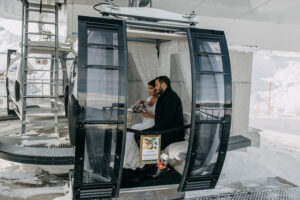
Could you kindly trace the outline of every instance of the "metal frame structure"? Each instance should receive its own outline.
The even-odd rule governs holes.
[[[188,31],[188,36],[190,52],[190,56],[192,68],[192,85],[193,89],[192,100],[192,109],[191,130],[188,150],[187,155],[185,168],[183,173],[183,177],[179,187],[179,191],[186,191],[200,189],[205,189],[214,188],[217,182],[221,172],[227,151],[230,132],[231,118],[232,98],[231,73],[228,49],[224,33],[225,32],[221,31],[203,30],[195,28],[190,28]],[[207,74],[213,75],[216,74],[221,74],[225,76],[224,80],[225,92],[225,96],[224,109],[225,114],[224,119],[218,120],[209,120],[211,119],[197,120],[195,119],[196,111],[196,90],[199,89],[196,85],[196,75]],[[192,169],[192,165],[189,163],[195,163],[195,158],[197,154],[197,147],[199,144],[194,140],[195,134],[195,126],[197,125],[214,124],[218,124],[216,123],[222,124],[222,130],[221,141],[217,163],[212,174],[211,175],[198,177],[191,174]],[[222,54],[218,54],[223,57],[222,58],[224,68],[224,72],[198,71],[196,70],[196,66],[202,65],[195,60],[195,54],[198,54],[197,49],[194,44],[197,37],[205,39],[214,39],[219,41],[221,49]],[[210,53],[208,54],[215,55]]]
[[[55,100],[54,104],[49,111],[54,112],[54,131],[58,136],[58,106],[59,94],[58,90],[59,82],[58,69],[59,52],[58,29],[58,11],[62,5],[56,2],[55,5],[44,5],[40,4],[30,3],[26,0],[22,1],[23,5],[22,14],[22,49],[21,53],[22,63],[22,78],[21,82],[22,88],[22,111],[21,115],[22,125],[21,132],[22,134],[26,133],[26,128],[28,124],[33,123],[27,120],[27,113],[28,109],[27,104],[27,99],[32,98],[47,98]],[[27,86],[30,84],[39,84],[41,83],[28,82],[27,78],[28,66],[28,60],[37,58],[39,57],[30,56],[30,48],[40,48],[45,49],[47,53],[40,53],[46,55],[50,55],[41,58],[44,59],[51,60],[51,69],[35,70],[38,71],[50,71],[50,78],[49,85],[52,91],[54,89],[54,93],[49,95],[27,95]],[[55,29],[55,33],[30,32],[28,28],[30,23],[39,24],[43,24],[54,25]],[[40,35],[54,37],[54,45],[36,44],[29,40],[29,35]],[[47,13],[54,14],[55,22],[29,20],[29,13]],[[33,122],[41,124],[44,122],[39,121],[40,122]],[[54,71],[54,78],[52,77]]]
[[[99,22],[98,18],[79,17],[79,54],[81,55],[78,59],[78,71],[77,75],[79,80],[77,88],[81,91],[87,91],[87,82],[86,84],[87,70],[90,67],[94,67],[97,69],[113,69],[118,70],[121,75],[122,72],[125,80],[127,80],[128,73],[127,70],[127,46],[125,22],[124,20],[113,20],[109,18],[103,19]],[[91,195],[88,191],[92,191],[99,189],[104,193],[99,193],[97,194],[103,197],[108,196],[117,196],[119,192],[122,175],[122,168],[118,167],[114,168],[114,173],[113,182],[110,184],[87,184],[87,187],[83,182],[84,158],[86,135],[85,126],[99,124],[116,124],[118,129],[117,134],[117,141],[115,157],[115,166],[121,166],[123,162],[123,156],[125,140],[124,139],[126,131],[127,111],[125,108],[124,113],[124,119],[120,121],[86,120],[86,111],[84,107],[87,101],[86,92],[85,95],[81,95],[79,99],[78,98],[80,108],[77,109],[77,121],[76,132],[81,134],[76,134],[76,140],[81,142],[76,142],[74,176],[74,197],[77,199],[82,198],[83,196],[87,197]],[[120,36],[118,37],[119,44],[118,48],[124,50],[119,52],[125,60],[120,61],[119,66],[107,66],[103,65],[93,66],[89,66],[87,62],[87,49],[88,43],[86,40],[87,36],[86,34],[88,26],[97,28],[101,27],[116,30]],[[127,96],[127,83],[125,82],[120,84],[125,87],[123,92],[119,87],[119,92],[120,92]],[[127,108],[127,98],[125,98],[124,107]],[[123,130],[119,130],[119,126],[123,125]]]
[[[16,113],[12,110],[10,109],[9,100],[9,95],[8,84],[8,80],[6,77],[6,91],[7,103],[6,101],[7,105],[7,114],[10,115],[15,115]],[[13,49],[8,49],[7,54],[7,62],[6,75],[8,71],[8,66],[10,65],[11,59],[11,55],[16,53],[18,51]]]
[[[118,197],[121,183],[123,158],[125,145],[126,121],[127,99],[125,103],[124,121],[91,121],[86,119],[87,71],[88,67],[87,62],[87,28],[89,25],[94,28],[101,27],[105,29],[117,26],[119,31],[123,36],[122,42],[124,50],[123,54],[125,79],[127,81],[126,27],[138,29],[147,30],[168,30],[168,32],[186,32],[188,39],[191,59],[192,83],[192,98],[191,129],[185,167],[178,190],[180,192],[194,190],[214,188],[217,182],[222,169],[227,149],[229,137],[231,120],[231,109],[232,105],[231,98],[231,75],[228,49],[225,38],[224,32],[200,29],[190,26],[135,21],[115,19],[104,17],[100,18],[84,17],[79,16],[79,42],[78,65],[77,72],[78,76],[77,91],[82,93],[77,100],[76,113],[77,111],[76,122],[76,138],[76,142],[75,163],[75,167],[72,177],[74,178],[73,193],[75,199],[96,198],[103,198]],[[102,124],[100,123],[108,124],[119,123],[124,124],[123,130],[117,134],[117,149],[115,153],[115,162],[113,182],[107,183],[83,183],[86,131],[85,126],[89,124]],[[224,104],[222,104],[220,109],[224,110],[224,116],[217,120],[209,119],[196,119],[197,102],[198,98],[196,94],[200,89],[201,85],[197,84],[197,80],[201,79],[201,75],[221,75],[223,79]],[[201,126],[210,125],[217,124],[222,128],[220,133],[215,133],[216,135],[220,134],[220,146],[215,150],[218,155],[216,163],[213,167],[212,173],[208,175],[192,175],[192,168],[197,157],[200,135],[199,131]],[[222,64],[225,71],[199,71],[200,64],[195,58],[201,55],[216,55],[222,57]],[[217,41],[220,45],[221,53],[198,52],[195,44],[199,38]],[[107,67],[111,69],[117,69],[117,66],[93,66],[102,69]],[[125,90],[127,95],[128,82],[125,81]],[[167,186],[158,187],[156,189],[162,189]],[[134,191],[133,187],[130,191]]]

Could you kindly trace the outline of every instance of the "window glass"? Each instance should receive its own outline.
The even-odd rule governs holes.
[[[88,68],[87,77],[87,101],[86,116],[87,120],[104,120],[113,121],[122,120],[123,116],[125,99],[124,84],[124,70],[106,69]]]
[[[208,71],[219,72],[223,72],[223,69],[222,56],[214,55],[198,55],[196,58],[196,70],[199,71]]]
[[[118,45],[118,36],[117,31],[111,30],[88,30],[87,34],[88,36],[88,43],[99,44],[114,45]]]
[[[204,104],[210,103],[219,104],[224,104],[225,100],[225,97],[224,78],[223,74],[214,74],[210,75],[206,74],[197,74],[196,77],[196,102],[197,106]]]
[[[197,52],[208,53],[221,53],[221,51],[219,41],[213,40],[202,39],[198,38],[197,40],[196,38],[196,44]]]
[[[195,128],[194,137],[196,145],[195,156],[195,161],[193,164],[191,175],[203,175],[210,174],[212,173],[215,166],[215,164],[217,160],[219,147],[220,145],[220,141],[222,130],[222,125],[220,124],[196,124]]]
[[[113,182],[114,175],[113,171],[115,163],[115,155],[117,140],[117,135],[123,131],[118,129],[117,125],[109,125],[104,124],[100,125],[87,125],[85,131],[86,142],[85,146],[84,159],[84,164],[83,183],[103,183],[107,182],[109,183]]]
[[[119,64],[118,57],[119,59],[118,52],[119,52],[117,48],[108,47],[98,46],[89,46],[87,50],[87,59],[88,65],[101,65],[118,66]]]
[[[198,105],[196,108],[196,121],[203,120],[223,120],[224,118],[224,107],[218,104],[201,104],[203,105]]]

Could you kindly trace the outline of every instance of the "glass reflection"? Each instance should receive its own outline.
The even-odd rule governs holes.
[[[88,43],[99,44],[114,45],[118,45],[118,35],[116,31],[110,30],[88,30],[87,35],[88,33]]]
[[[200,105],[196,105],[196,121],[205,120],[223,120],[224,118],[224,107],[221,106],[217,104],[202,104]]]
[[[195,129],[195,140],[196,144],[195,157],[195,161],[193,165],[191,174],[194,175],[203,175],[210,174],[213,172],[214,166],[217,160],[219,147],[220,145],[220,141],[222,130],[222,125],[220,124],[196,124]]]
[[[88,58],[87,57],[88,65],[102,65],[117,66],[119,65],[118,56],[118,49],[109,47],[97,46],[89,46],[87,50]]]
[[[197,65],[196,67],[198,71],[210,71],[219,72],[223,72],[223,69],[222,56],[214,55],[200,55],[196,58],[197,60]]]
[[[219,41],[213,40],[202,39],[198,39],[196,40],[197,52],[201,53],[199,52],[208,53],[221,53],[221,50]]]
[[[83,182],[86,183],[109,182],[112,182],[113,178],[113,171],[115,163],[115,152],[117,139],[117,135],[118,129],[117,125],[87,125],[85,134],[86,140],[84,158],[84,167]]]
[[[122,112],[124,108],[125,99],[124,94],[124,90],[122,93],[120,89],[121,86],[123,89],[124,82],[119,82],[120,78],[123,81],[124,71],[120,70],[108,69],[103,69],[87,68],[87,99],[86,120],[96,120],[115,121],[123,119]]]
[[[224,104],[225,100],[225,97],[224,78],[223,74],[214,74],[210,75],[206,74],[197,74],[196,77],[196,104],[211,103]]]

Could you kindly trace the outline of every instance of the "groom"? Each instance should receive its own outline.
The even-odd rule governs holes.
[[[155,123],[154,127],[146,130],[152,131],[153,130],[157,131],[161,131],[162,135],[161,136],[161,148],[162,150],[172,143],[178,142],[184,140],[184,131],[182,128],[184,126],[183,115],[182,103],[180,97],[172,90],[170,81],[167,76],[160,76],[155,79],[155,89],[159,96],[156,104],[155,115]],[[165,132],[163,131],[168,129],[174,129],[175,131],[163,133]],[[135,137],[137,142],[139,143],[140,136],[136,134]],[[147,113],[144,113],[144,117],[147,117]],[[181,128],[181,129],[176,130],[176,128]]]
[[[161,134],[161,150],[165,149],[169,144],[185,140],[184,139],[184,132],[183,125],[184,127],[183,112],[182,103],[180,97],[172,90],[170,80],[167,76],[160,76],[155,79],[155,91],[160,94],[156,103],[155,116],[155,125],[151,128],[143,131],[159,131]],[[161,170],[155,165],[147,165],[142,169],[141,173],[147,176],[157,177],[164,173],[168,171],[168,168]],[[140,135],[135,133],[135,139],[139,146],[140,140]],[[148,117],[147,115],[151,113],[143,113],[144,117]],[[138,182],[141,182],[142,179],[140,175]],[[170,129],[174,130],[166,132],[165,130],[169,130]]]

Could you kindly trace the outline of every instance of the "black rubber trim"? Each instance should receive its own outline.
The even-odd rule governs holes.
[[[0,158],[10,161],[27,164],[49,165],[69,165],[74,164],[74,156],[70,157],[41,157],[37,156],[21,155],[4,152],[0,151]]]

